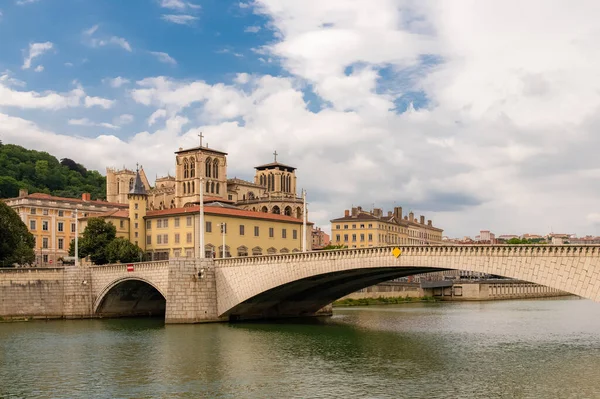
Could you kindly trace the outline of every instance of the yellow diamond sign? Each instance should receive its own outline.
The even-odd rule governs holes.
[[[400,248],[396,247],[392,250],[392,254],[397,258],[401,255],[402,252]]]

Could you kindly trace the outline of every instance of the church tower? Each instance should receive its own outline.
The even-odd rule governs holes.
[[[148,196],[141,177],[139,168],[137,168],[133,186],[127,195],[129,207],[130,236],[129,240],[140,247],[144,252],[146,248],[146,227],[144,218],[146,215]]]
[[[274,158],[274,162],[255,167],[256,171],[255,178],[255,184],[258,184],[266,188],[267,193],[271,193],[273,196],[288,198],[296,198],[296,181],[295,168],[278,162],[277,159],[277,152],[273,152]]]
[[[205,201],[208,199],[227,200],[227,166],[226,159],[227,153],[215,150],[202,145],[202,136],[200,136],[200,146],[185,150],[181,148],[176,153],[176,175],[175,202],[177,207],[185,207],[200,203],[200,179],[202,178],[204,182],[204,195]]]

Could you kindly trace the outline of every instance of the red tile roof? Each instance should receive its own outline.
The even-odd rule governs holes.
[[[79,220],[85,220],[93,217],[98,218],[104,218],[108,217],[119,218],[123,218],[128,219],[129,217],[129,210],[127,209],[119,209],[117,210],[113,210],[94,215],[86,217],[79,218]]]
[[[302,224],[302,220],[290,216],[244,210],[210,206],[205,204],[204,211],[207,214],[213,214],[247,218],[261,219]],[[167,209],[151,211],[147,212],[147,217],[164,216],[170,215],[185,214],[189,213],[194,214],[199,212],[199,206],[191,206],[191,207]],[[306,223],[312,225],[311,221]]]
[[[104,201],[95,200],[85,201],[79,198],[75,198],[59,197],[43,193],[32,193],[24,197],[20,197],[12,198],[10,199],[26,198],[31,199],[48,200],[55,201],[70,202],[86,204],[90,204],[102,206],[115,207],[124,208],[128,208],[128,204],[123,204]]]

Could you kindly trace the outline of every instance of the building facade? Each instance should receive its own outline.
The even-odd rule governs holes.
[[[19,197],[3,200],[17,212],[35,238],[35,244],[34,251],[36,256],[35,265],[41,267],[57,265],[63,258],[68,256],[69,243],[75,238],[77,220],[87,220],[88,217],[97,216],[109,213],[117,213],[127,209],[129,205],[102,201],[92,201],[89,193],[84,193],[81,199],[66,198],[53,196],[41,193],[28,194],[27,190],[20,190]],[[77,209],[77,219],[74,217]]]
[[[402,207],[396,207],[385,216],[382,209],[377,208],[372,211],[365,211],[360,206],[349,210],[345,210],[344,217],[331,220],[331,243],[335,245],[341,245],[351,248],[361,248],[374,246],[395,245],[442,245],[442,236],[443,230],[433,226],[431,220],[425,221],[425,217],[421,215],[418,221],[412,212],[403,217]]]
[[[311,234],[312,238],[312,242],[311,242],[313,250],[317,249],[321,249],[326,246],[330,245],[330,239],[329,235],[319,228],[313,228]]]

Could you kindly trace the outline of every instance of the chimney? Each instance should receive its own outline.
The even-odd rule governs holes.
[[[428,226],[432,226],[432,221],[430,220],[428,220],[427,223]]]
[[[344,213],[344,217],[348,217],[350,216],[350,212],[349,210],[345,210]]]
[[[374,208],[373,211],[373,215],[378,218],[381,218],[383,214],[383,212],[381,208]]]
[[[20,189],[19,192],[19,197],[26,197],[28,194],[28,190],[26,189]]]
[[[356,217],[358,214],[358,208],[354,207],[352,207],[352,217]]]
[[[394,216],[397,221],[403,220],[402,219],[402,207],[394,207]]]
[[[82,196],[82,200],[85,201],[90,201],[91,199],[91,194],[89,193],[83,193]]]
[[[388,211],[388,217],[392,217],[393,214],[392,211]]]
[[[425,224],[425,216],[421,215],[420,218],[420,224]]]
[[[411,212],[409,212],[409,221],[412,222],[414,221],[414,214],[411,210]]]

